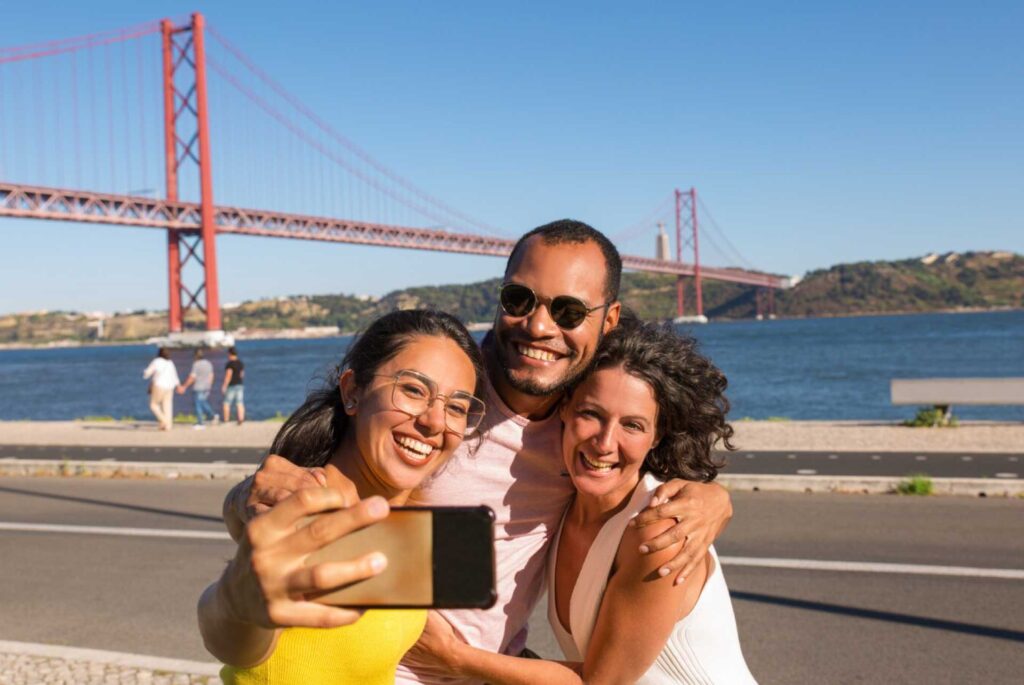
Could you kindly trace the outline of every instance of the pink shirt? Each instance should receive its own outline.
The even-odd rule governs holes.
[[[531,421],[511,411],[489,385],[486,396],[487,414],[481,427],[480,438],[465,441],[440,473],[413,495],[409,505],[450,506],[489,505],[496,514],[495,542],[498,601],[490,610],[445,610],[441,612],[468,643],[489,651],[516,654],[525,646],[527,621],[543,591],[546,552],[573,492],[572,482],[564,473],[561,455],[561,423],[556,411],[543,420]],[[442,676],[414,663],[411,657],[400,664],[395,683],[453,683],[461,680]]]

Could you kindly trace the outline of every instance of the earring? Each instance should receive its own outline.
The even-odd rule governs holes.
[[[350,401],[346,402],[345,407],[348,409],[353,409],[357,403],[353,400],[348,400]]]

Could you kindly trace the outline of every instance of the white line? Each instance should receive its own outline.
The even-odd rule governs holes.
[[[865,562],[831,561],[796,559],[737,557],[721,556],[720,560],[724,565],[828,571],[907,574],[950,576],[982,578],[1003,578],[1024,580],[1024,570],[927,565]]]
[[[231,540],[230,536],[225,532],[175,529],[162,529],[121,527],[87,526],[9,522],[0,522],[0,531],[11,531],[82,534],[169,538],[194,539]]]
[[[799,469],[795,472],[799,475],[817,475],[817,471],[814,469]]]
[[[125,667],[147,669],[204,676],[217,676],[222,664],[176,659],[92,649],[0,640],[0,653],[19,654],[86,662],[110,664]]]
[[[1019,474],[1010,472],[1001,472],[995,474],[995,478],[1017,478]]]

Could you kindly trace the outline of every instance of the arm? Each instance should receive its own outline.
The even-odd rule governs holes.
[[[146,368],[143,373],[143,378],[147,379],[151,378],[154,374],[156,370],[156,360],[152,360]]]
[[[259,664],[272,654],[281,626],[333,627],[352,624],[362,612],[307,601],[305,597],[371,577],[386,568],[386,559],[377,552],[351,561],[323,563],[307,567],[305,561],[309,554],[352,531],[384,518],[389,510],[386,501],[379,497],[373,497],[343,509],[345,497],[332,488],[308,488],[298,491],[268,514],[253,521],[247,526],[235,556],[219,579],[202,593],[197,609],[199,626],[206,649],[223,663],[244,667]],[[320,513],[309,525],[299,526],[302,518]]]
[[[230,368],[226,369],[225,377],[222,383],[221,393],[225,393],[233,374],[233,370]]]
[[[195,381],[195,373],[190,373],[185,382],[178,386],[178,393],[181,394],[185,392]]]
[[[696,570],[705,559],[708,548],[724,530],[732,516],[733,510],[729,493],[718,483],[701,483],[674,479],[658,487],[649,506],[629,524],[640,528],[660,522],[675,520],[675,525],[669,527],[658,535],[645,540],[638,549],[644,554],[653,554],[673,547],[678,553],[667,559],[659,571],[663,575],[676,574],[676,583],[681,583]],[[682,547],[674,547],[681,542]]]
[[[281,456],[269,455],[262,463],[256,473],[235,485],[226,496],[222,506],[222,515],[229,533],[234,540],[239,541],[246,523],[256,516],[270,511],[274,506],[302,488],[323,487],[328,484],[325,470],[320,468],[309,469],[298,466]],[[349,486],[338,479],[330,485],[341,491],[349,502],[354,502],[357,498]]]

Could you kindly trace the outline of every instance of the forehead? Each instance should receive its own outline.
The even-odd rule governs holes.
[[[532,236],[522,247],[514,262],[510,263],[506,275],[506,280],[524,284],[542,296],[551,297],[564,294],[577,296],[592,304],[603,301],[607,270],[605,260],[600,248],[595,242],[547,244],[540,236]]]
[[[439,391],[446,394],[459,390],[473,394],[476,383],[476,376],[472,363],[466,353],[453,341],[446,337],[427,335],[411,336],[395,356],[380,366],[377,373],[388,375],[403,369],[414,370],[427,376],[436,382]]]
[[[657,411],[657,403],[653,388],[645,381],[629,373],[620,366],[597,370],[589,374],[577,390],[573,399],[580,402],[590,402],[599,405],[607,411],[623,415],[654,417]]]

